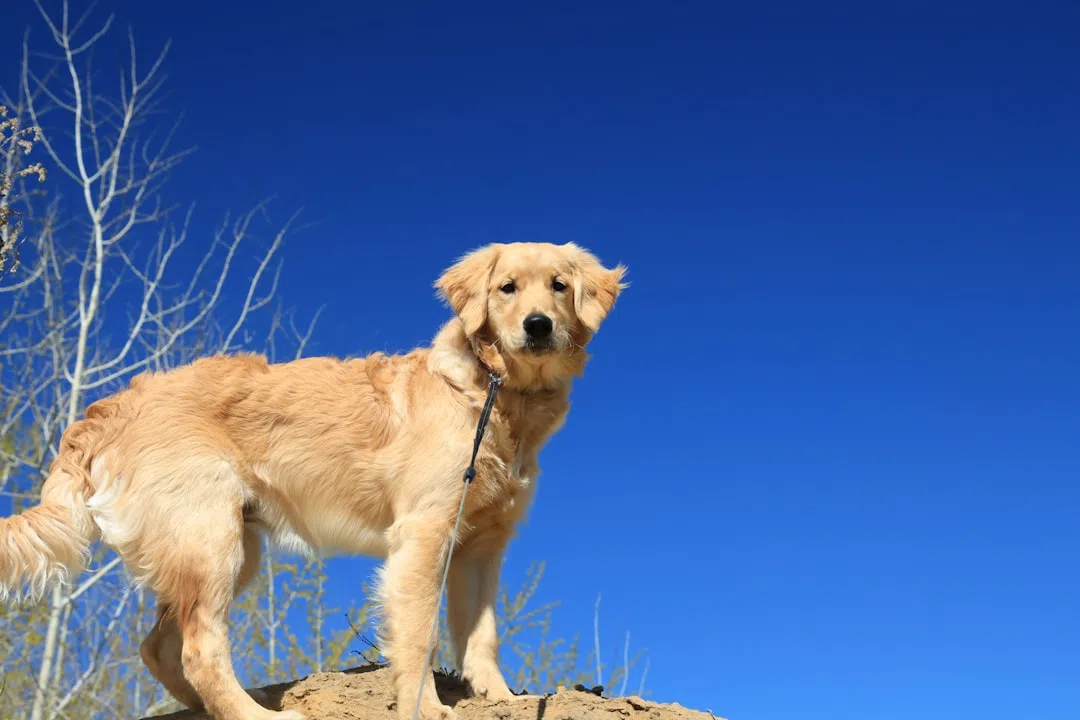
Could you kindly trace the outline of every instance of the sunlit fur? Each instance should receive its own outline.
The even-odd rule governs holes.
[[[463,673],[477,694],[501,701],[512,697],[497,664],[495,600],[502,554],[533,495],[541,447],[566,419],[571,381],[586,365],[585,347],[623,289],[624,268],[607,269],[577,245],[527,244],[491,245],[464,256],[435,285],[455,313],[427,347],[392,356],[379,353],[353,360],[319,357],[272,365],[256,355],[214,356],[168,372],[140,374],[127,388],[89,406],[85,418],[67,427],[38,505],[0,523],[0,593],[28,590],[34,596],[82,571],[90,544],[99,538],[116,549],[135,578],[157,592],[159,619],[140,649],[148,668],[178,700],[191,707],[204,706],[218,720],[295,720],[299,714],[262,709],[238,684],[230,662],[226,620],[231,602],[259,568],[260,532],[296,552],[368,554],[387,558],[378,578],[383,619],[382,649],[391,664],[401,717],[410,717],[420,684],[424,684],[423,718],[453,717],[436,696],[432,673],[423,674],[425,647],[436,616],[440,571],[451,536],[480,407],[485,399],[488,366],[505,378],[480,453],[452,563],[448,591],[449,625]],[[535,311],[548,315],[554,324],[550,349],[527,348],[522,320]]]

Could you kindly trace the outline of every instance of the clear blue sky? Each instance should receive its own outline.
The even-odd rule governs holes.
[[[589,633],[595,593],[602,592],[605,649],[614,658],[624,630],[649,651],[652,697],[707,708],[734,720],[1053,719],[1080,716],[1080,532],[1080,411],[1080,44],[1080,6],[1063,3],[771,3],[753,9],[716,3],[361,3],[270,0],[257,9],[224,2],[104,2],[149,53],[171,36],[169,107],[187,112],[180,139],[200,146],[168,188],[176,199],[197,200],[205,223],[275,193],[279,216],[300,205],[314,226],[289,245],[281,295],[304,316],[327,306],[311,351],[338,355],[426,343],[446,314],[430,290],[437,273],[463,250],[491,241],[574,240],[629,268],[632,284],[598,336],[567,425],[546,450],[536,506],[508,558],[512,583],[535,558],[550,561],[542,595],[560,599],[559,629]],[[30,2],[6,0],[0,39],[17,38],[33,12]],[[334,594],[343,600],[367,578],[370,565],[335,564]]]

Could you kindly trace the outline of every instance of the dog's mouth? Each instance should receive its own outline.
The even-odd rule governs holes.
[[[524,342],[523,346],[523,350],[533,355],[544,355],[555,351],[555,344],[551,338],[539,340],[527,337]]]

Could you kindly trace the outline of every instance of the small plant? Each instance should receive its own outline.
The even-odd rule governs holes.
[[[9,108],[0,104],[0,150],[3,154],[4,164],[0,171],[0,274],[14,269],[18,265],[17,243],[22,230],[21,218],[10,204],[10,195],[16,180],[35,174],[40,182],[44,181],[46,174],[44,166],[40,163],[19,168],[16,162],[18,154],[29,155],[35,142],[40,142],[42,138],[40,127],[22,128],[18,115],[9,117]]]

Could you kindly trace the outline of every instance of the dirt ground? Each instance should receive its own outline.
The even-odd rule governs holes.
[[[721,720],[710,713],[691,710],[676,704],[659,704],[637,698],[605,699],[585,689],[564,689],[550,695],[498,703],[469,698],[466,688],[457,678],[436,675],[440,700],[453,707],[459,720]],[[261,688],[256,695],[261,704],[276,710],[295,709],[305,713],[309,720],[381,720],[395,717],[389,670],[379,666],[364,666],[341,672],[318,673],[297,681]],[[207,720],[208,715],[185,711],[156,716],[154,720]]]

